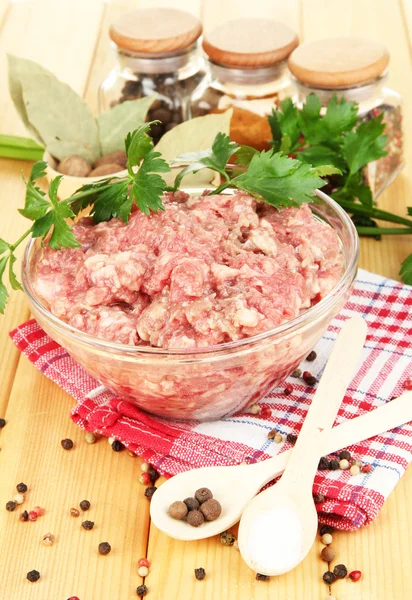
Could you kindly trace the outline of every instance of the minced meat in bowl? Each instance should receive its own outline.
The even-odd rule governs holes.
[[[72,230],[82,247],[56,251],[32,241],[28,247],[23,268],[23,280],[35,316],[44,329],[93,375],[114,392],[152,413],[178,419],[213,419],[234,413],[259,400],[283,379],[311,349],[348,297],[356,271],[358,245],[356,233],[349,218],[335,202],[320,192],[314,203],[295,208],[276,209],[242,192],[212,196],[193,191],[165,195],[165,211],[149,216],[135,210],[126,224],[117,219],[95,225],[90,217],[79,220]]]

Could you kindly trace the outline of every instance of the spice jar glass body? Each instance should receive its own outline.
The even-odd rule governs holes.
[[[191,117],[203,116],[210,113],[220,113],[232,107],[233,112],[230,135],[231,139],[237,143],[250,145],[260,150],[270,148],[269,142],[272,137],[267,115],[271,113],[273,108],[278,107],[282,100],[292,95],[294,91],[291,85],[289,74],[285,61],[269,67],[255,68],[234,68],[216,64],[211,61],[207,61],[209,68],[208,72],[203,80],[192,94],[189,113]]]
[[[142,98],[157,93],[157,97],[150,108],[146,120],[160,120],[161,124],[152,126],[150,133],[156,143],[164,133],[188,118],[188,104],[192,92],[205,75],[204,62],[198,51],[197,44],[177,54],[171,53],[153,56],[145,55],[124,50],[116,46],[117,63],[114,69],[102,83],[99,90],[99,108],[101,112],[123,102]]]
[[[322,88],[314,87],[295,81],[298,95],[298,104],[300,108],[308,95],[314,92],[320,99],[324,108],[335,93],[340,100],[343,96],[348,101],[356,101],[359,106],[358,113],[362,120],[367,121],[383,113],[383,122],[386,126],[384,132],[387,136],[387,155],[365,166],[363,170],[363,175],[365,183],[370,186],[375,200],[395,178],[404,166],[402,120],[402,111],[401,107],[402,101],[400,94],[385,86],[387,77],[383,75],[366,84],[342,88]]]

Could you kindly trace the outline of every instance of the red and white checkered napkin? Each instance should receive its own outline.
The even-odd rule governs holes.
[[[261,461],[288,448],[289,443],[277,444],[267,438],[268,431],[275,428],[283,434],[298,433],[315,389],[306,387],[302,380],[288,378],[294,389],[288,397],[280,389],[272,391],[260,404],[272,415],[263,417],[245,412],[213,423],[171,421],[152,416],[117,398],[93,378],[31,320],[10,333],[13,341],[35,366],[75,398],[77,402],[71,417],[82,428],[117,438],[132,451],[154,464],[161,473],[172,475],[194,467],[235,464],[244,461]],[[355,314],[360,314],[367,320],[369,332],[362,357],[362,365],[348,389],[337,419],[338,424],[379,406],[402,393],[404,381],[412,376],[412,288],[364,271],[360,271],[352,297],[316,346],[317,357],[314,362],[301,365],[316,376],[320,376],[343,321]],[[349,448],[353,456],[374,467],[370,473],[351,477],[348,471],[318,471],[313,492],[325,496],[325,501],[317,505],[320,521],[345,530],[353,530],[372,521],[378,514],[383,504],[412,459],[412,423]]]

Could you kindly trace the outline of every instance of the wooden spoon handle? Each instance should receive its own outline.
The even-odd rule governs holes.
[[[322,450],[322,433],[330,429],[336,417],[339,407],[354,373],[357,364],[366,338],[367,329],[366,322],[360,317],[353,317],[344,324],[337,338],[304,422],[285,474],[282,480],[282,484],[288,484],[295,488],[298,479],[301,484],[312,482]]]

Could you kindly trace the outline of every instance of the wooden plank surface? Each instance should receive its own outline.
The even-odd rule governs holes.
[[[321,600],[329,594],[321,579],[325,566],[320,560],[318,543],[298,569],[269,583],[257,582],[234,548],[222,546],[218,539],[186,544],[169,539],[149,524],[148,504],[138,479],[140,461],[111,451],[105,439],[90,447],[67,416],[74,401],[34,369],[25,358],[19,358],[6,333],[29,314],[23,296],[14,294],[3,323],[0,339],[0,416],[6,415],[7,425],[0,435],[1,506],[14,495],[14,485],[24,479],[30,488],[24,509],[43,504],[48,513],[35,523],[19,523],[17,514],[0,510],[0,600],[64,600],[73,595],[83,600],[136,598],[135,589],[141,582],[137,574],[137,559],[147,552],[153,564],[146,582],[152,600]],[[0,30],[0,131],[19,134],[24,132],[9,100],[5,80],[4,56],[5,50],[40,61],[85,96],[92,108],[97,109],[97,87],[115,61],[106,35],[110,23],[117,15],[139,6],[152,6],[152,1],[115,0],[103,5],[103,0],[33,0],[12,5]],[[256,4],[241,0],[191,2],[190,11],[202,16],[206,30],[231,17],[271,16],[288,24],[304,39],[346,34],[364,35],[385,41],[392,55],[390,84],[404,95],[407,169],[382,197],[382,205],[401,212],[412,191],[412,143],[407,133],[412,129],[412,65],[407,33],[411,15],[410,0],[393,3],[388,0],[347,0],[343,9],[341,0],[261,0]],[[337,534],[334,544],[338,561],[365,571],[361,583],[339,582],[332,588],[337,600],[409,600],[412,595],[412,582],[410,578],[412,513],[406,499],[412,492],[412,475],[410,469],[386,504],[375,524],[355,534]],[[27,174],[30,165],[0,160],[1,200],[7,199],[7,209],[1,208],[0,237],[15,240],[26,225],[15,209],[23,203],[23,186],[20,179],[21,168]],[[401,259],[410,251],[411,239],[388,238],[382,243],[363,239],[361,265],[389,277],[396,277]],[[94,531],[82,531],[79,520],[69,516],[68,509],[86,497],[93,505],[86,517],[96,522]],[[57,535],[56,545],[48,549],[41,544],[41,536],[49,531]],[[110,541],[114,551],[107,557],[97,555],[98,542]],[[25,581],[26,572],[37,568],[43,576],[34,586]],[[166,0],[155,5],[188,8],[186,0]],[[76,442],[72,452],[61,450],[60,439],[70,437]],[[202,565],[208,574],[204,582],[195,581],[193,569]]]

